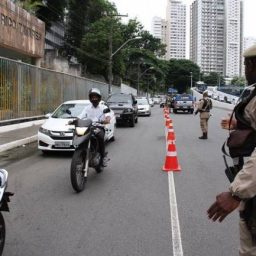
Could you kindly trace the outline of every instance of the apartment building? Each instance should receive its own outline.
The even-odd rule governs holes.
[[[242,47],[241,42],[241,38],[243,38],[243,28],[241,20],[241,5],[240,0],[229,0],[225,2],[226,17],[225,20],[225,31],[226,29],[225,38],[226,43],[225,50],[225,69],[224,74],[228,77],[232,77],[240,75],[241,57],[241,49]]]
[[[167,59],[173,59],[171,58],[180,59],[185,59],[186,57],[186,5],[180,0],[168,0],[166,12],[167,28]]]
[[[167,45],[167,21],[164,19],[155,16],[154,18],[153,16],[152,27],[152,32],[153,36],[161,40],[161,43]],[[164,57],[164,59],[167,59],[167,53]]]
[[[231,77],[240,75],[241,59],[241,39],[243,35],[242,22],[242,0],[195,0],[192,4],[190,10],[191,15],[190,18],[190,59],[196,63],[201,67],[202,72],[208,73],[212,72],[216,72],[224,76]]]

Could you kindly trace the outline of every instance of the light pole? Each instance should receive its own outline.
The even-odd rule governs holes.
[[[192,92],[193,79],[193,72],[190,72],[190,88]]]
[[[149,70],[155,69],[153,68],[155,67],[150,67],[145,70],[142,74],[139,74],[139,65],[138,68],[138,73],[137,88],[137,94],[139,97],[139,92],[140,88],[139,84],[140,82],[140,78]]]
[[[112,86],[113,76],[113,60],[113,56],[119,52],[123,47],[131,41],[140,39],[143,37],[137,37],[128,39],[127,41],[120,46],[117,50],[113,52],[113,48],[112,37],[111,35],[109,42],[109,67],[108,72],[109,82],[108,91],[108,95],[111,95]]]

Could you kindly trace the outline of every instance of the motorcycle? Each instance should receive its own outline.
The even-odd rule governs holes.
[[[73,145],[75,149],[72,159],[71,164],[70,174],[72,187],[76,192],[80,192],[84,190],[88,175],[89,167],[94,168],[97,173],[101,173],[105,168],[101,165],[102,158],[99,152],[99,143],[97,137],[97,135],[104,126],[100,121],[94,122],[90,119],[83,120],[83,119],[76,118],[75,120],[69,122],[69,124],[74,125],[73,133]],[[110,112],[109,108],[103,110],[103,115]],[[101,115],[98,119],[100,120]]]
[[[6,228],[5,227],[5,221],[2,214],[2,211],[8,211],[9,213],[9,209],[8,202],[10,202],[10,196],[13,196],[14,194],[10,192],[6,192],[8,180],[8,172],[4,169],[0,169],[0,255],[2,255],[5,243]]]

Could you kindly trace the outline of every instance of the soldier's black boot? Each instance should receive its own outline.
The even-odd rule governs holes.
[[[202,133],[204,134],[200,137],[198,138],[201,139],[207,139],[207,133]]]

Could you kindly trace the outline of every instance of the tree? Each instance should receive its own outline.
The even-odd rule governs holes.
[[[198,77],[200,72],[200,69],[198,65],[189,60],[179,59],[181,60],[175,59],[171,59],[168,64],[168,69],[166,79],[166,84],[168,87],[172,87],[177,89],[179,93],[183,93],[184,92],[190,88],[191,80],[191,71],[193,76],[194,77]]]
[[[49,28],[52,24],[54,22],[63,22],[65,13],[64,11],[67,6],[67,4],[68,0],[43,0],[45,1],[41,1],[45,4],[42,6],[40,6],[36,12],[36,16],[40,19],[44,21],[46,23],[46,27]]]
[[[44,5],[41,0],[36,1],[34,0],[14,0],[14,4],[15,3],[30,13],[35,15],[37,10],[41,7],[45,6]]]
[[[95,22],[99,20],[103,17],[108,13],[115,13],[116,11],[114,5],[105,0],[69,0],[68,6],[65,39],[65,44],[64,49],[67,56],[73,56],[78,57],[81,53],[80,49],[82,41],[86,34],[92,31],[92,26],[93,28]]]
[[[241,87],[245,86],[246,82],[246,81],[244,77],[239,77],[237,76],[233,78],[231,82],[231,85],[241,86]]]
[[[58,21],[63,22],[64,14],[64,10],[67,5],[67,0],[15,0],[14,2],[19,5],[24,9],[26,10],[40,19],[45,22],[47,28],[51,26],[52,22]]]
[[[222,84],[224,83],[224,79],[223,76],[215,72],[211,72],[208,74],[203,74],[203,78],[202,80],[209,86],[219,86],[217,85]]]
[[[81,52],[78,58],[81,63],[85,66],[88,73],[95,74],[100,74],[104,76],[107,81],[108,79],[108,71],[109,49],[109,31],[111,26],[113,30],[112,39],[112,43],[113,49],[117,49],[121,45],[123,41],[122,35],[120,27],[120,23],[118,19],[114,19],[111,17],[105,17],[93,23],[91,27],[89,32],[83,37],[81,47]],[[115,56],[114,60],[113,70],[116,70],[116,64],[119,70],[123,70],[124,66],[117,54]]]

